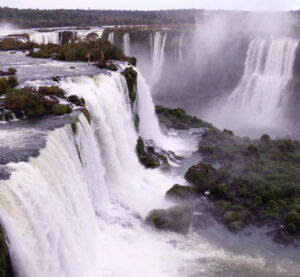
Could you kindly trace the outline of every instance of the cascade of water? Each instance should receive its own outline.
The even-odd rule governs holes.
[[[48,134],[46,148],[40,151],[39,157],[30,159],[28,163],[10,164],[14,170],[10,179],[5,181],[0,181],[0,216],[11,242],[10,249],[14,266],[18,271],[19,276],[34,277],[64,276],[68,277],[85,276],[89,277],[102,276],[153,276],[166,277],[176,273],[175,265],[180,263],[181,258],[175,253],[170,255],[172,246],[156,239],[142,227],[140,216],[145,217],[151,208],[165,206],[164,197],[166,190],[176,182],[183,182],[162,174],[157,170],[148,171],[139,164],[135,151],[138,136],[134,127],[126,83],[122,75],[114,72],[111,76],[103,75],[93,77],[79,77],[66,79],[62,83],[62,87],[71,93],[85,97],[87,106],[93,119],[91,127],[84,117],[80,115],[76,133],[67,125]],[[172,257],[173,261],[167,264],[163,263],[166,257]],[[147,253],[146,258],[140,253]]]
[[[178,46],[177,51],[178,51],[177,53],[178,61],[181,63],[183,59],[182,58],[182,53],[183,43],[184,33],[182,33],[179,38]]]
[[[283,124],[286,105],[288,99],[287,86],[293,75],[293,67],[298,41],[290,38],[278,38],[274,39],[255,39],[250,43],[244,68],[244,73],[241,81],[237,88],[231,93],[220,114],[222,118],[222,125],[226,124],[235,128],[256,126],[263,127],[268,127],[272,128]]]
[[[93,33],[97,34],[99,38],[101,38],[103,33],[103,32],[102,28],[101,30],[95,30],[91,29],[93,30],[81,31],[79,31],[75,32],[75,37],[80,39],[83,40],[90,34]]]
[[[166,42],[167,34],[167,33],[156,32],[154,39],[153,51],[152,62],[152,70],[150,78],[150,82],[151,86],[152,86],[158,83],[161,77],[162,70],[164,63],[164,51]]]
[[[75,130],[68,125],[48,133],[46,146],[37,158],[30,158],[29,162],[11,163],[12,174],[9,180],[0,180],[0,220],[6,230],[12,262],[18,276],[27,277],[48,277],[53,276],[76,277],[120,276],[141,277],[153,277],[188,276],[200,273],[206,276],[219,276],[221,267],[244,268],[262,276],[278,276],[267,271],[265,275],[260,274],[266,267],[266,263],[261,258],[253,258],[248,255],[234,255],[214,246],[195,234],[183,236],[165,232],[158,233],[146,228],[141,220],[151,208],[167,207],[164,198],[166,190],[176,183],[183,183],[182,179],[171,177],[156,170],[146,170],[139,164],[135,151],[136,142],[138,137],[134,127],[126,83],[123,76],[116,71],[108,75],[101,75],[94,77],[78,77],[63,79],[60,86],[67,92],[85,98],[87,107],[92,117],[91,126],[83,115],[79,115]],[[147,85],[139,72],[138,87],[138,103],[141,133],[148,137],[161,136],[154,114],[154,105]],[[274,268],[274,263],[269,266]]]
[[[59,44],[60,42],[59,32],[38,32],[30,34],[30,41],[31,41],[38,44]]]
[[[114,34],[113,30],[110,34],[109,32],[108,41],[113,44],[114,42]]]
[[[125,33],[123,36],[123,50],[126,56],[130,56],[130,38],[129,33]]]

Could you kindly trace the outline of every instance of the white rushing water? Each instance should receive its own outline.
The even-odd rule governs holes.
[[[279,264],[267,266],[265,259],[251,257],[247,255],[233,255],[221,248],[213,245],[197,234],[184,236],[166,232],[157,232],[144,225],[143,220],[151,209],[170,206],[164,199],[165,192],[175,183],[185,184],[183,179],[157,170],[147,170],[140,165],[135,152],[136,143],[139,135],[175,150],[184,151],[178,140],[169,139],[161,133],[154,112],[154,107],[149,88],[140,73],[138,79],[138,91],[137,108],[140,118],[140,134],[137,134],[133,123],[131,107],[124,77],[118,72],[90,77],[70,77],[62,80],[61,87],[68,93],[85,98],[87,108],[91,112],[92,120],[91,126],[83,115],[79,116],[75,133],[69,125],[50,132],[47,137],[46,146],[37,158],[30,158],[29,162],[13,163],[8,165],[13,169],[10,180],[0,180],[0,219],[6,230],[12,262],[18,277],[51,277],[55,276],[72,277],[130,277],[229,276],[274,277],[290,275],[280,275]],[[245,275],[233,275],[225,273],[224,269],[233,268]],[[194,150],[195,145],[188,141],[186,152]]]
[[[234,129],[245,128],[275,128],[284,125],[284,115],[286,108],[286,104],[289,98],[288,84],[293,75],[293,68],[298,41],[291,38],[276,38],[272,39],[255,39],[250,43],[244,68],[244,73],[241,81],[237,88],[233,91],[219,113],[220,119],[218,119],[222,126],[229,126]]]
[[[108,41],[113,44],[114,42],[114,32],[110,32],[108,37]]]
[[[182,52],[183,48],[183,43],[184,33],[182,33],[179,38],[179,40],[177,48],[177,55],[176,55],[177,57],[179,62],[181,63],[183,60]]]
[[[60,44],[59,33],[60,32],[38,32],[30,34],[30,41],[31,41],[38,44]]]
[[[167,34],[168,33],[156,32],[154,39],[153,45],[152,64],[152,70],[150,78],[150,82],[151,86],[152,86],[158,83],[161,77],[161,75],[164,63],[165,46],[166,42]]]
[[[125,33],[123,36],[123,50],[126,56],[130,56],[130,38],[129,33]]]
[[[1,181],[0,192],[1,219],[7,231],[14,268],[18,269],[19,276],[70,276],[169,276],[166,272],[176,272],[174,263],[165,264],[164,259],[174,257],[175,264],[180,262],[176,254],[171,254],[172,246],[163,241],[156,241],[155,236],[151,237],[149,231],[145,231],[140,217],[144,218],[153,207],[162,207],[167,205],[164,201],[164,195],[167,189],[171,187],[176,180],[156,170],[146,170],[139,164],[135,151],[138,136],[132,122],[131,106],[129,102],[124,78],[118,72],[111,76],[81,77],[66,79],[61,86],[74,94],[85,97],[87,106],[93,118],[92,127],[81,114],[76,136],[68,125],[52,132],[48,135],[46,148],[41,150],[39,158],[31,158],[29,162],[9,165],[15,170],[9,181]]]

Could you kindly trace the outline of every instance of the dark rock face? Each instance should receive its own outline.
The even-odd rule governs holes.
[[[167,157],[162,154],[156,153],[153,147],[149,146],[146,147],[144,142],[142,138],[140,137],[139,136],[136,147],[136,152],[139,160],[141,164],[145,166],[147,168],[157,168],[161,166],[162,166],[162,169],[169,169],[170,165],[169,165]]]
[[[127,67],[122,73],[124,76],[126,80],[129,93],[129,97],[132,104],[135,102],[137,94],[137,72],[131,67]]]
[[[4,234],[1,225],[0,226],[0,277],[13,277],[14,275],[13,273],[9,255],[8,250],[4,237]]]
[[[166,210],[160,209],[162,210],[154,210],[150,212],[146,219],[146,222],[158,229],[167,231],[171,231],[179,233],[186,234],[187,233],[192,222],[193,217],[194,207],[189,205],[183,205],[181,206],[177,206]]]

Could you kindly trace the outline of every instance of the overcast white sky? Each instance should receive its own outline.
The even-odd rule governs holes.
[[[23,8],[69,8],[76,9],[74,8],[109,9],[141,9],[145,10],[164,9],[182,9],[193,8],[216,9],[243,10],[261,10],[265,11],[274,10],[291,10],[300,9],[300,0],[0,0],[0,6],[5,6]]]

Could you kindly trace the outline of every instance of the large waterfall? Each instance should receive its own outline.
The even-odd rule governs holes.
[[[230,95],[220,114],[222,125],[226,125],[236,129],[247,127],[274,128],[284,123],[284,114],[289,96],[288,84],[293,75],[293,68],[298,41],[291,38],[275,38],[273,39],[255,39],[250,43],[244,68],[244,73],[239,85]]]
[[[60,44],[59,32],[38,32],[30,34],[30,41],[31,41],[38,44]]]
[[[123,36],[123,50],[126,56],[130,56],[130,38],[129,33],[125,33]]]
[[[61,276],[69,277],[124,276],[173,276],[183,257],[174,251],[172,246],[161,237],[157,237],[145,229],[141,220],[152,208],[165,206],[164,192],[178,180],[155,170],[146,170],[139,164],[135,151],[138,135],[135,130],[132,118],[132,113],[125,80],[119,72],[111,75],[101,75],[93,77],[76,77],[63,80],[61,86],[68,92],[85,98],[87,107],[91,113],[92,122],[90,126],[84,116],[80,114],[76,132],[68,125],[49,133],[45,148],[40,151],[39,157],[30,159],[28,163],[23,162],[9,165],[13,170],[11,178],[0,182],[0,216],[7,233],[13,265],[20,277],[38,277]],[[139,111],[143,133],[147,136],[147,128],[157,128],[158,124],[154,114],[153,101],[143,104],[150,97],[147,90],[141,92],[139,98],[140,107]],[[144,79],[139,79],[139,91],[145,88]],[[162,134],[156,133],[161,138]]]
[[[164,63],[165,46],[166,42],[167,34],[168,33],[156,32],[154,39],[153,45],[152,50],[153,48],[152,61],[152,72],[150,78],[150,82],[151,86],[152,86],[158,83],[161,77],[161,75]]]

